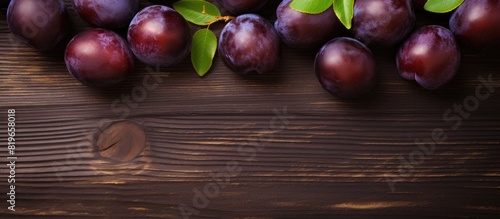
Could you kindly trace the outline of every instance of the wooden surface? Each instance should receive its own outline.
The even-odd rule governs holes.
[[[191,218],[420,218],[496,218],[500,213],[500,52],[476,52],[463,47],[461,72],[450,84],[438,91],[427,91],[399,77],[394,62],[395,49],[373,48],[381,74],[378,84],[369,95],[359,100],[342,101],[325,92],[316,80],[312,67],[316,50],[301,51],[284,47],[282,62],[276,71],[266,76],[242,77],[231,73],[217,57],[212,72],[200,79],[187,60],[174,67],[155,70],[137,62],[134,75],[113,88],[98,90],[83,86],[69,75],[63,61],[64,42],[51,52],[43,54],[13,40],[8,28],[3,7],[0,19],[0,110],[1,114],[0,133],[2,163],[0,185],[0,193],[7,193],[6,109],[16,108],[17,165],[16,170],[16,212],[8,211],[7,195],[2,195],[0,218],[183,218],[178,206],[197,211]],[[111,122],[125,119],[139,124],[146,134],[147,144],[138,157],[125,163],[102,158],[95,144],[98,133]],[[480,82],[477,77],[487,78],[490,74],[493,80],[494,92],[484,100],[458,125],[444,120],[443,115],[456,104],[470,103]],[[429,138],[440,129],[447,139],[436,143],[432,151],[423,151],[414,141]],[[200,201],[195,193],[217,182],[213,175],[230,174],[218,180],[217,191],[211,190],[211,196],[194,206],[193,199]],[[145,77],[161,80],[156,87],[148,87],[146,95],[138,97]],[[74,15],[70,6],[75,32],[90,27]],[[128,95],[137,97],[129,105],[112,105]]]

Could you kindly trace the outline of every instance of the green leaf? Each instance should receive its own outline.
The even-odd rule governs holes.
[[[459,6],[465,1],[463,0],[428,0],[424,6],[424,9],[430,12],[439,13],[446,13],[451,11],[455,9]]]
[[[334,8],[335,13],[343,25],[348,29],[350,29],[352,25],[352,20],[354,13],[354,0],[333,0]]]
[[[217,48],[217,39],[215,35],[212,31],[208,29],[202,29],[196,32],[193,37],[191,52],[191,56],[192,64],[199,76],[204,76],[212,66],[213,59]]]
[[[303,13],[312,14],[319,14],[327,10],[332,4],[332,0],[293,0],[290,5],[291,8],[295,10]]]
[[[221,14],[217,7],[211,3],[207,2],[203,0],[182,0],[174,3],[173,5],[174,9],[178,12],[188,21],[193,23],[197,25],[208,25],[212,23],[217,21]]]

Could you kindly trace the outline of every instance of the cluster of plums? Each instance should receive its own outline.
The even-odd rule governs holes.
[[[155,5],[144,8],[140,11],[140,0],[72,0],[73,7],[80,17],[96,28],[79,33],[67,44],[64,56],[66,65],[70,73],[83,84],[99,87],[106,86],[120,82],[134,70],[134,55],[144,63],[157,66],[168,66],[178,63],[187,56],[190,50],[191,38],[191,33],[189,25],[180,14],[167,6]],[[11,0],[7,13],[7,20],[12,33],[22,40],[39,50],[44,51],[54,48],[61,40],[69,34],[71,26],[67,10],[63,0]],[[112,30],[128,27],[127,40]]]
[[[320,48],[314,63],[314,70],[322,87],[340,98],[354,98],[365,94],[376,84],[378,72],[373,55],[367,45],[400,46],[396,59],[396,65],[401,76],[408,80],[414,80],[426,89],[436,89],[444,85],[457,74],[460,63],[460,49],[456,39],[475,48],[487,49],[500,47],[500,1],[484,0],[467,0],[450,15],[449,28],[430,24],[414,31],[415,19],[414,8],[421,8],[426,0],[355,0],[351,31],[352,37],[336,37],[343,27],[331,8],[319,14],[307,14],[293,10],[290,6],[291,0],[282,0],[277,9],[274,25],[262,16],[251,13],[265,6],[268,0],[217,0],[227,11],[237,16],[224,26],[219,38],[218,49],[221,58],[228,68],[239,74],[255,73],[264,74],[271,71],[278,65],[282,43],[292,48]],[[97,28],[77,34],[68,44],[65,53],[65,62],[70,73],[81,82],[90,86],[105,86],[119,82],[133,70],[135,57],[149,65],[166,67],[178,63],[189,54],[192,37],[190,27],[185,19],[172,8],[161,5],[153,5],[140,10],[139,0],[72,0],[75,11],[86,21]],[[9,27],[16,36],[39,50],[50,50],[70,32],[70,20],[63,0],[11,0],[7,14]],[[129,26],[126,40],[112,30]]]
[[[376,45],[384,47],[399,46],[396,59],[397,68],[402,78],[409,80],[414,80],[424,88],[431,90],[438,89],[455,77],[459,70],[461,55],[457,39],[473,48],[484,49],[499,48],[500,44],[500,1],[482,0],[467,0],[452,13],[449,23],[449,29],[436,25],[428,25],[414,30],[416,18],[414,10],[422,9],[427,0],[354,0],[354,15],[352,21],[352,38],[342,37],[330,38],[340,27],[339,21],[334,18],[333,10],[329,10],[317,15],[302,14],[289,8],[290,0],[283,0],[277,10],[277,19],[275,26],[284,43],[293,47],[310,47],[330,39],[320,50],[315,59],[314,68],[319,81],[323,88],[336,96],[343,98],[354,98],[365,94],[374,87],[377,80],[377,68],[371,50],[365,45]]]

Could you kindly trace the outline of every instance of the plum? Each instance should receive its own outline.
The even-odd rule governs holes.
[[[278,65],[280,54],[280,38],[270,22],[261,16],[254,14],[245,14],[237,17],[226,24],[221,33],[219,39],[219,53],[221,58],[228,68],[237,73],[244,74],[254,72],[260,74],[264,74],[273,70]]]
[[[354,6],[354,13],[351,30],[355,37],[366,44],[375,44],[385,46],[392,46],[402,41],[413,29],[415,22],[415,14],[410,0],[356,0]]]
[[[414,80],[424,88],[431,90],[437,89],[441,87],[451,80],[457,73],[459,69],[461,56],[459,48],[452,32],[444,27],[435,25],[429,25],[419,29],[410,36],[403,44],[398,51],[396,60],[399,73],[405,79],[410,80]]]
[[[12,0],[9,5],[7,12],[7,20],[10,31],[20,40],[30,45],[36,49],[42,51],[52,50],[61,40],[69,34],[71,27],[70,20],[65,6],[63,0]]]
[[[308,14],[296,11],[289,6],[292,0],[284,0],[279,5],[276,11],[277,19],[274,25],[283,42],[290,47],[301,48],[305,48],[318,47],[334,37],[334,35],[341,29],[341,24],[331,7],[325,11],[319,14]]]
[[[496,0],[467,0],[460,5],[452,15],[449,22],[450,29],[457,37],[460,41],[469,46],[480,49],[500,49],[500,1]]]
[[[73,0],[73,4],[75,9],[81,18],[88,22],[95,27],[99,27],[111,29],[118,29],[127,26],[139,9],[140,0]]]
[[[66,65],[71,75],[85,85],[96,87],[102,87],[112,85],[121,81],[133,71],[134,65],[133,55],[128,46],[127,42],[120,36],[112,31],[98,28],[83,32],[75,36],[68,44],[64,56]]]
[[[344,37],[340,37],[331,40],[324,45],[317,54],[314,63],[315,72],[319,82],[325,90],[340,98],[347,99],[359,97],[367,93],[373,88],[376,83],[378,75],[375,61],[371,51],[362,43],[355,39]]]
[[[133,52],[137,58],[148,65],[166,67],[176,64],[183,60],[190,52],[192,37],[190,28],[186,20],[176,11],[170,7],[159,5],[153,5],[145,8],[136,14],[132,20],[129,27],[127,37],[128,41]]]

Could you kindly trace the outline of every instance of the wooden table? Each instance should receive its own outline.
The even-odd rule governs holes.
[[[5,7],[0,18],[0,105],[2,122],[0,132],[2,161],[0,189],[4,201],[9,199],[8,192],[7,109],[15,109],[16,129],[16,212],[8,210],[9,203],[2,201],[0,218],[154,218],[182,218],[182,212],[193,218],[417,218],[427,217],[492,218],[500,215],[500,53],[474,51],[463,47],[462,64],[458,76],[448,85],[438,91],[426,91],[415,84],[401,79],[395,67],[395,49],[373,48],[381,74],[378,84],[370,94],[358,100],[342,101],[325,92],[318,83],[312,68],[316,50],[303,51],[284,47],[282,61],[277,71],[265,76],[244,77],[231,73],[217,57],[210,73],[200,79],[187,60],[171,68],[152,69],[136,61],[135,74],[117,86],[99,90],[83,86],[68,74],[63,60],[64,42],[50,53],[39,53],[13,39],[5,20]],[[145,132],[146,144],[136,157],[127,161],[127,140],[107,148],[99,148],[96,143],[99,134],[112,123],[124,120],[135,123]],[[70,6],[75,32],[90,28],[75,15]],[[121,132],[125,139],[137,138],[137,132]],[[491,92],[483,87],[476,96],[476,89],[483,84],[492,87]],[[465,108],[461,115],[453,112],[459,104]],[[481,83],[480,77],[494,81]],[[102,156],[116,156],[114,160]]]

